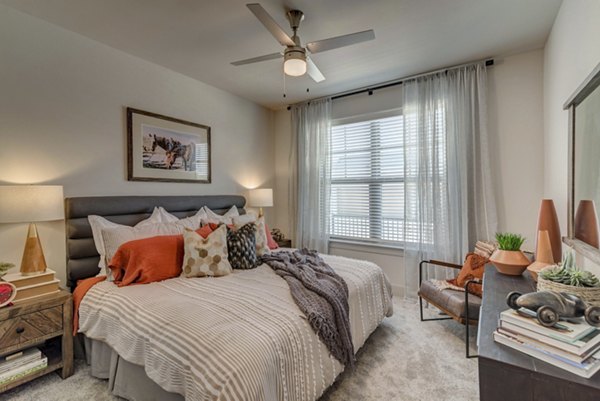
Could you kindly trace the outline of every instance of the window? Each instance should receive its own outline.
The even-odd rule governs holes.
[[[196,143],[195,156],[195,168],[197,179],[208,179],[209,171],[209,147],[208,143]]]
[[[417,187],[417,173],[425,171],[418,164],[417,148],[422,151],[423,145],[416,134],[416,123],[401,114],[358,122],[336,124],[332,126],[330,156],[331,170],[330,203],[330,236],[334,239],[344,239],[399,246],[406,241],[433,243],[433,227],[420,227],[416,201],[417,191],[443,193],[445,180],[440,180],[438,175],[424,186]],[[435,168],[444,173],[446,168],[443,129],[443,113],[436,111],[430,134],[426,139],[432,141],[433,146],[424,147],[435,154]]]

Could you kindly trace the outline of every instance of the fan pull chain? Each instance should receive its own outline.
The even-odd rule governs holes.
[[[286,98],[286,76],[285,71],[282,70],[283,74],[283,98]]]

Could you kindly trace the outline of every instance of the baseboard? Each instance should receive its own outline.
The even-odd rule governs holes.
[[[391,286],[392,288],[392,293],[394,297],[403,298],[404,296],[404,287],[397,285],[392,284]]]

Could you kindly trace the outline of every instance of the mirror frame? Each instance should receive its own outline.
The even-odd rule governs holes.
[[[568,202],[567,206],[568,212],[568,236],[563,238],[563,242],[596,264],[600,264],[600,250],[574,237],[575,195],[575,136],[576,110],[578,105],[600,86],[600,64],[598,64],[591,73],[564,104],[563,109],[569,111],[568,136]]]

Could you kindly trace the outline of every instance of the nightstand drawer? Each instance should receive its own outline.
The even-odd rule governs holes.
[[[53,333],[62,332],[63,328],[63,316],[62,305],[57,306],[30,313],[25,314],[0,322],[0,348],[10,347],[24,342],[33,340]]]

